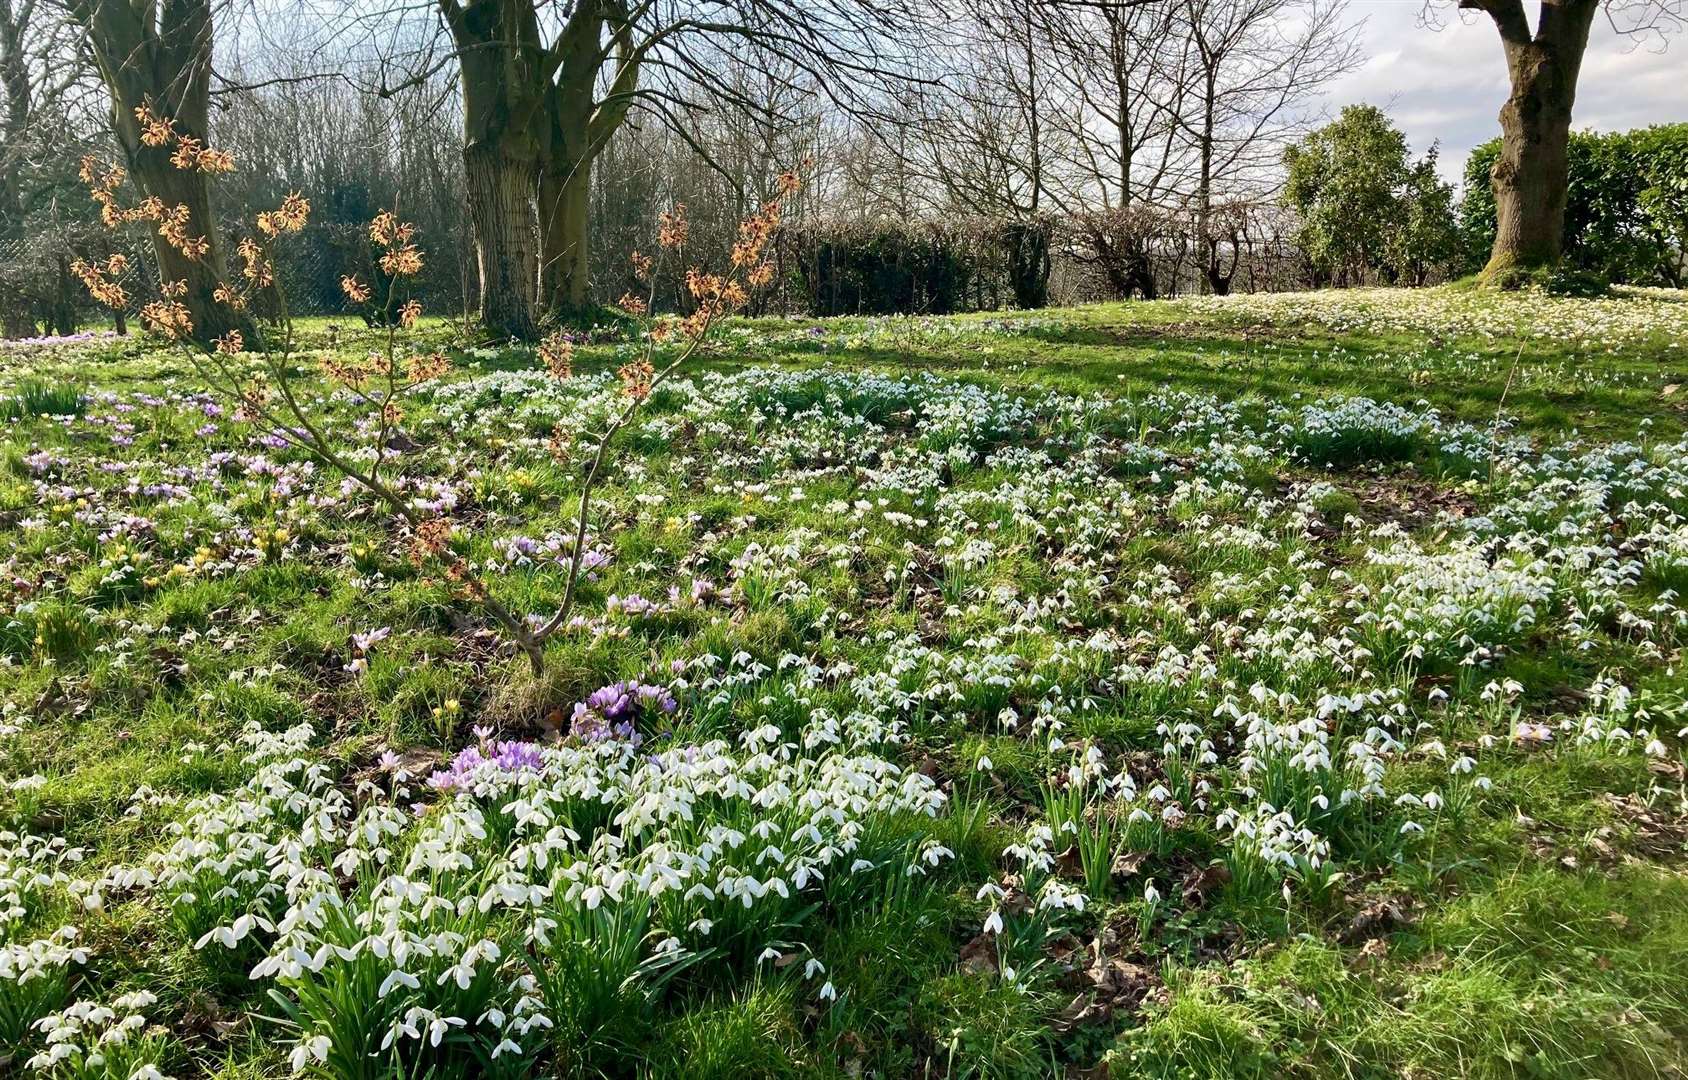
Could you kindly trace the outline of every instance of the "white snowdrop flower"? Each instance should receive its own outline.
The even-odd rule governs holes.
[[[394,969],[385,978],[380,985],[377,994],[378,999],[384,999],[395,987],[402,986],[412,990],[420,988],[420,981],[417,977],[398,969]]]
[[[993,909],[984,921],[982,932],[986,934],[1000,934],[1003,929],[1003,921],[1000,910]]]
[[[980,772],[990,772],[994,769],[994,765],[991,759],[988,755],[980,755],[976,763],[976,770]]]
[[[438,1047],[445,1036],[452,1027],[461,1027],[466,1026],[466,1021],[457,1017],[440,1017],[436,1016],[430,1021],[428,1031],[428,1039],[430,1046]]]
[[[291,1071],[298,1072],[304,1071],[312,1062],[325,1063],[333,1044],[327,1035],[315,1035],[296,1044],[290,1055]]]
[[[1145,902],[1151,905],[1158,904],[1163,897],[1155,885],[1153,878],[1146,882],[1143,895]]]

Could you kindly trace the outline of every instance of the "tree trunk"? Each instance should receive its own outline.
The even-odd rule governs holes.
[[[206,172],[176,168],[171,162],[172,148],[143,146],[136,110],[143,106],[174,125],[176,132],[206,143],[213,36],[211,0],[183,0],[163,5],[139,5],[120,0],[75,0],[70,5],[71,15],[83,26],[111,98],[113,127],[134,179],[146,195],[157,197],[168,209],[186,205],[190,216],[189,235],[203,235],[209,248],[201,259],[189,260],[154,232],[153,243],[162,283],[186,282],[187,289],[179,301],[188,309],[195,339],[205,344],[233,328],[254,337],[252,319],[213,299],[213,291],[227,276]]]
[[[1007,257],[1009,281],[1016,307],[1024,311],[1047,306],[1049,293],[1051,225],[1047,219],[1035,218],[1031,220],[1011,223],[1002,229],[998,237]]]
[[[579,4],[554,45],[559,70],[547,102],[540,218],[542,230],[544,295],[554,314],[564,318],[580,316],[590,304],[591,183],[594,160],[626,117],[637,88],[645,49],[634,41],[630,26],[608,15],[614,10],[610,5]],[[612,43],[607,54],[600,38],[607,30]]]
[[[11,339],[19,339],[33,337],[38,331],[32,315],[22,304],[22,300],[7,300],[4,312],[0,314],[0,338]]]
[[[1229,238],[1211,237],[1206,241],[1207,256],[1202,270],[1211,295],[1221,296],[1229,295],[1240,258],[1240,243],[1234,234]],[[1222,241],[1231,244],[1231,257],[1229,267],[1224,266],[1219,251]]]
[[[234,329],[252,339],[254,324],[250,317],[213,298],[216,290],[227,280],[211,202],[208,179],[204,173],[179,169],[170,163],[171,148],[165,147],[145,147],[138,144],[128,155],[133,176],[145,192],[160,199],[167,207],[188,206],[195,235],[202,231],[211,247],[203,258],[189,259],[152,229],[152,245],[161,283],[186,283],[186,292],[179,299],[188,310],[193,323],[193,338],[206,344]]]
[[[585,311],[590,301],[590,159],[554,162],[547,169],[540,184],[543,237],[543,288],[553,311],[565,317]]]
[[[0,146],[0,240],[18,243],[19,250],[6,252],[7,256],[23,261],[22,245],[26,234],[21,187],[22,150],[30,117],[31,101],[28,63],[23,44],[24,24],[13,12],[10,0],[0,0],[0,83],[4,89],[4,142]],[[7,338],[32,337],[36,330],[25,298],[20,295],[0,299],[0,336]]]
[[[490,332],[525,339],[536,336],[539,283],[538,191],[541,152],[536,128],[550,85],[534,4],[529,0],[456,0],[440,5],[460,57],[465,129],[464,150],[466,193],[480,280],[481,321]]]
[[[465,151],[466,188],[471,219],[474,227],[477,262],[481,286],[481,319],[489,331],[526,340],[535,335],[538,277],[535,189],[538,170],[533,162],[510,156],[495,146],[470,144]]]
[[[1140,250],[1132,253],[1130,258],[1131,276],[1142,299],[1151,301],[1157,299],[1157,288],[1152,266],[1146,253]]]
[[[1496,238],[1484,276],[1490,278],[1512,269],[1528,269],[1556,264],[1561,254],[1568,183],[1568,144],[1573,89],[1554,78],[1551,64],[1535,47],[1517,52],[1530,54],[1515,73],[1512,94],[1500,114],[1503,134],[1501,151],[1490,173],[1496,205]]]
[[[1553,266],[1561,256],[1568,183],[1568,143],[1578,73],[1597,3],[1593,0],[1566,0],[1542,5],[1539,28],[1531,36],[1521,8],[1509,0],[1488,8],[1501,32],[1509,71],[1510,95],[1500,113],[1503,146],[1490,174],[1496,205],[1496,237],[1483,279],[1497,282],[1513,271]]]

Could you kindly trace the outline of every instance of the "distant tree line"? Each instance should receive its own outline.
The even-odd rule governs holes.
[[[937,4],[897,0],[689,0],[629,6],[608,0],[445,0],[435,4],[239,4],[224,0],[0,0],[0,313],[7,335],[72,328],[90,312],[67,268],[124,241],[106,234],[77,172],[84,153],[126,166],[132,195],[186,208],[207,249],[191,266],[158,242],[133,264],[136,281],[181,280],[204,333],[229,324],[211,300],[251,216],[297,190],[313,202],[311,229],[291,241],[279,275],[297,311],[338,312],[340,276],[373,270],[364,226],[383,207],[415,222],[428,262],[412,286],[430,312],[462,316],[490,337],[532,335],[546,323],[589,321],[636,284],[629,255],[652,249],[658,212],[684,203],[692,227],[687,261],[718,266],[730,257],[736,222],[767,197],[780,170],[802,164],[808,182],[786,217],[770,311],[939,311],[1103,298],[1371,283],[1427,284],[1487,264],[1519,267],[1562,245],[1573,265],[1618,281],[1681,281],[1683,170],[1679,130],[1570,139],[1564,236],[1543,247],[1523,189],[1552,181],[1553,157],[1517,143],[1535,100],[1566,121],[1591,0],[1564,0],[1531,32],[1511,0],[1469,1],[1495,19],[1510,60],[1555,59],[1516,72],[1502,127],[1511,139],[1472,158],[1463,204],[1437,175],[1436,146],[1415,158],[1381,112],[1361,106],[1319,128],[1321,95],[1363,59],[1343,0],[945,0]],[[184,172],[145,137],[144,113],[168,117],[182,135],[232,154],[233,173]],[[681,311],[692,301],[677,269],[655,267],[656,304]],[[1673,30],[1662,15],[1635,33]]]

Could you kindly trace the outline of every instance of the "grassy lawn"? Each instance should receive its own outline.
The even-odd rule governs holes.
[[[621,436],[587,525],[585,599],[537,674],[389,513],[326,466],[239,421],[176,354],[136,339],[0,348],[0,602],[0,1075],[338,1076],[1671,1077],[1688,1073],[1688,672],[1688,300],[1655,290],[1590,301],[1445,289],[1176,300],[997,316],[736,322]],[[619,398],[614,372],[635,350],[612,337],[579,347],[572,380],[552,381],[530,349],[467,347],[437,322],[418,341],[451,352],[453,373],[408,395],[392,476],[515,612],[550,612],[573,550],[582,446]],[[315,374],[315,356],[377,347],[361,326],[303,323],[313,415],[367,449],[356,405]]]

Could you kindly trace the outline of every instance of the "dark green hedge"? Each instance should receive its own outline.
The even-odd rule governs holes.
[[[919,221],[887,219],[816,223],[783,230],[780,239],[781,258],[804,305],[814,315],[948,314],[959,311],[996,308],[1011,303],[1020,308],[1042,307],[1048,302],[1051,226],[1044,218],[1022,222],[956,218]]]
[[[1680,123],[1612,133],[1574,132],[1569,145],[1570,173],[1563,256],[1570,267],[1613,283],[1684,285],[1684,248],[1688,243],[1688,124]],[[1495,232],[1495,206],[1489,175],[1501,147],[1498,138],[1475,148],[1466,162],[1461,229],[1470,270],[1480,269],[1488,259]]]

